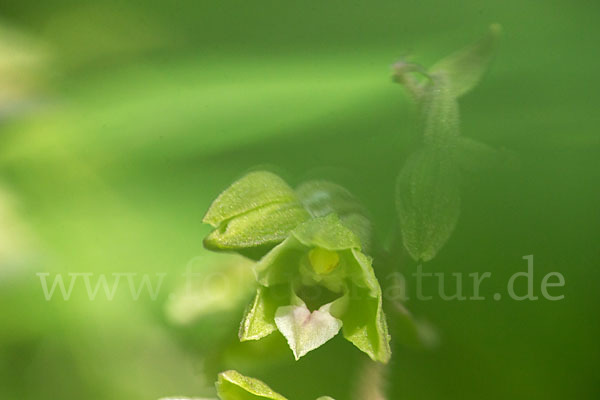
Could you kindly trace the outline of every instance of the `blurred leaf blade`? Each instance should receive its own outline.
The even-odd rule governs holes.
[[[458,98],[474,88],[485,73],[486,69],[494,54],[497,43],[501,33],[501,26],[497,24],[491,25],[487,34],[477,42],[465,48],[460,50],[441,60],[432,66],[429,71],[433,75],[445,75],[448,79],[452,95]]]
[[[430,261],[444,245],[452,233],[457,223],[460,211],[459,173],[452,157],[444,151],[433,148],[425,147],[410,157],[398,176],[396,188],[396,203],[404,246],[414,260]]]

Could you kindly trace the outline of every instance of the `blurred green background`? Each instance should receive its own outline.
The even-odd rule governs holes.
[[[390,64],[407,54],[426,65],[479,38],[493,21],[503,24],[504,34],[495,62],[478,88],[461,100],[462,134],[516,154],[516,166],[486,170],[465,180],[461,220],[450,242],[426,269],[437,272],[492,271],[485,301],[409,301],[407,307],[434,326],[440,341],[435,349],[417,350],[395,343],[393,361],[385,378],[393,399],[600,399],[599,242],[600,70],[600,4],[596,1],[324,1],[89,1],[55,0],[51,2],[2,0],[0,11],[0,399],[155,399],[167,395],[213,396],[212,383],[218,368],[234,368],[265,380],[276,390],[298,400],[328,394],[339,400],[351,399],[362,355],[340,337],[296,363],[276,336],[266,346],[236,344],[237,327],[248,295],[245,284],[232,288],[234,294],[206,309],[196,309],[179,294],[186,265],[207,272],[225,265],[245,283],[238,259],[207,254],[200,242],[209,229],[200,222],[211,200],[236,178],[257,165],[273,168],[294,185],[307,178],[324,177],[349,187],[371,211],[376,235],[383,241],[394,226],[394,181],[414,142],[414,109],[402,88],[390,82]],[[58,296],[45,301],[39,273],[112,273],[167,274],[156,301],[143,295],[135,302],[122,286],[110,302],[102,292],[91,302],[79,285],[68,302]],[[490,294],[502,291],[510,274],[525,270],[527,254],[534,254],[536,291],[544,274],[556,270],[566,277],[563,301],[493,301]],[[410,274],[415,265],[403,259],[400,268]]]

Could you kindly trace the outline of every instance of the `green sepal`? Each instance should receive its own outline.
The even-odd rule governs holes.
[[[268,335],[277,330],[277,326],[275,322],[275,314],[278,308],[290,304],[293,294],[289,284],[277,285],[271,287],[259,286],[255,297],[253,301],[246,311],[241,323],[239,333],[239,337],[241,341],[256,340],[260,339]]]
[[[408,252],[414,260],[430,261],[437,254],[449,238],[457,223],[460,212],[459,171],[452,156],[446,150],[433,147],[425,147],[410,157],[398,176],[396,188],[396,203],[404,245]]]
[[[203,218],[203,222],[211,225],[216,228],[223,222],[252,210],[268,205],[278,203],[292,203],[297,201],[295,193],[289,185],[278,176],[270,172],[264,171],[256,171],[249,173],[233,183],[216,198],[211,205]]]
[[[488,65],[494,54],[497,43],[501,33],[501,27],[497,24],[491,25],[487,34],[477,42],[463,49],[456,52],[434,64],[429,70],[430,76],[445,75],[448,79],[449,89],[453,96],[457,98],[471,90],[479,81],[486,70]]]
[[[275,392],[263,382],[257,379],[247,377],[234,370],[229,370],[219,374],[218,379],[216,383],[217,393],[221,400],[288,400],[277,392]]]
[[[291,230],[308,218],[307,212],[297,203],[275,203],[258,208],[224,222],[204,239],[204,244],[207,249],[216,251],[239,250],[262,247],[269,248],[285,239]]]
[[[370,258],[356,250],[351,250],[355,262],[347,264],[352,268],[351,274],[353,283],[346,295],[348,303],[346,312],[339,316],[343,323],[343,336],[375,361],[387,363],[391,356],[390,337],[382,304],[382,292],[373,270]]]
[[[356,234],[343,224],[340,219],[336,214],[330,214],[321,218],[313,218],[298,226],[292,231],[292,235],[297,238],[304,246],[321,247],[325,249],[334,251],[354,248],[361,249],[361,244],[359,239]]]
[[[202,221],[217,228],[204,239],[204,244],[207,249],[218,251],[235,251],[250,258],[257,259],[261,257],[276,244],[284,240],[292,229],[309,218],[308,212],[303,208],[292,189],[279,177],[269,172],[260,171],[250,173],[234,183],[217,197],[210,207]]]
[[[304,208],[308,210],[312,217],[323,217],[333,213],[337,214],[344,225],[354,232],[359,238],[363,248],[366,249],[370,248],[370,242],[372,229],[370,220],[365,209],[354,196],[352,193],[342,186],[328,181],[315,180],[305,182],[299,186],[296,190],[298,197]]]

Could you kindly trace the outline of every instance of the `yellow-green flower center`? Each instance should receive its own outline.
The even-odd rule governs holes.
[[[337,252],[318,247],[311,249],[308,255],[309,260],[313,269],[316,273],[321,275],[330,273],[338,266],[339,262],[339,256]]]

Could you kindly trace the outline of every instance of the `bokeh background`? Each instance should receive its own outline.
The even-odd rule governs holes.
[[[377,238],[384,241],[394,229],[394,181],[415,139],[414,109],[403,89],[390,81],[390,64],[407,54],[426,65],[476,39],[494,22],[502,23],[505,32],[496,58],[483,82],[461,101],[462,134],[515,154],[515,162],[476,173],[464,182],[461,220],[452,239],[427,269],[436,272],[493,272],[484,301],[409,301],[406,306],[434,330],[439,345],[424,350],[395,342],[394,357],[385,379],[393,399],[600,399],[599,227],[600,85],[600,4],[594,0],[322,1],[220,1],[54,0],[50,2],[3,0],[0,6],[0,399],[155,399],[167,395],[214,396],[212,385],[218,369],[232,368],[263,379],[280,392],[297,399],[329,394],[339,400],[352,398],[364,356],[339,337],[296,363],[278,336],[265,345],[237,344],[237,326],[249,294],[247,267],[240,259],[206,253],[200,242],[209,229],[200,222],[213,197],[246,171],[260,165],[277,171],[294,185],[307,178],[324,177],[349,187],[371,212]],[[111,273],[167,274],[156,300],[143,295],[136,302],[122,286],[110,302],[101,292],[93,302],[78,285],[67,302],[59,296],[44,300],[39,273]],[[502,291],[509,276],[525,269],[527,254],[534,254],[536,295],[544,274],[556,270],[566,277],[563,301],[493,301],[490,294]],[[198,272],[227,271],[239,284],[225,287],[216,283],[208,288],[226,296],[207,296],[206,287],[182,294],[182,275],[190,265]],[[408,274],[416,267],[406,259],[397,266]]]

